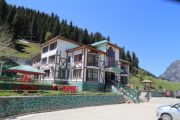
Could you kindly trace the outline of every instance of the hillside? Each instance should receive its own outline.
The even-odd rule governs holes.
[[[179,89],[180,89],[180,83],[177,83],[166,80],[162,80],[155,77],[151,75],[148,75],[147,73],[140,69],[138,69],[138,73],[135,75],[131,75],[130,80],[131,84],[132,82],[134,86],[134,88],[138,88],[136,87],[140,88],[142,87],[141,82],[143,80],[150,80],[154,82],[154,85],[157,90],[161,88],[164,89],[169,90],[173,90],[174,92]]]
[[[40,44],[38,43],[31,42],[27,43],[18,41],[16,44],[18,45],[16,46],[18,47],[14,48],[9,47],[4,50],[1,52],[1,56],[9,56],[25,59],[31,59],[33,55],[38,54],[36,53],[40,53]]]
[[[164,79],[167,79],[174,82],[180,82],[180,60],[176,60],[178,61],[173,62],[167,69],[160,77]]]

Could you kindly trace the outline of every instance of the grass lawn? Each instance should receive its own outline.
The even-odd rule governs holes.
[[[3,55],[6,56],[11,56],[20,58],[25,59],[31,59],[33,55],[38,54],[36,53],[40,53],[40,44],[38,43],[29,43],[17,42],[18,46],[18,48],[14,49],[15,48],[11,48],[9,47],[4,50],[2,54],[1,52],[2,57]]]
[[[65,93],[61,91],[45,90],[43,90],[37,91],[33,93],[29,93],[26,91],[17,92],[9,90],[0,90],[0,96],[45,96],[60,95],[116,95],[115,93],[105,92],[94,92],[86,91],[74,93]]]
[[[162,80],[155,78],[151,76],[146,75],[142,72],[144,71],[139,70],[139,73],[134,76],[130,78],[130,82],[132,82],[134,86],[135,89],[136,87],[140,88],[142,87],[140,78],[143,78],[143,80],[150,80],[154,82],[154,87],[158,90],[161,86],[163,89],[170,90],[171,90],[175,92],[176,91],[180,89],[180,83],[168,81],[166,80]]]

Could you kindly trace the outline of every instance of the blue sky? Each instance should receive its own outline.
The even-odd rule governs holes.
[[[135,51],[140,61],[140,66],[158,76],[163,73],[170,64],[174,61],[180,59],[180,5],[166,0],[7,0],[8,3],[13,4],[19,5],[30,8],[42,11],[49,14],[53,12],[59,15],[61,19],[67,19],[67,21],[73,21],[73,24],[83,28],[87,28],[91,32],[95,32],[99,31],[105,36],[110,36],[111,42],[116,43],[120,46],[124,46],[131,51]]]

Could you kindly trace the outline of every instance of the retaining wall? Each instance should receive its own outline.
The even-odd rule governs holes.
[[[0,118],[6,117],[14,115],[22,114],[27,113],[47,111],[52,111],[58,109],[60,110],[65,109],[83,107],[88,106],[92,106],[110,104],[118,104],[123,102],[124,101],[124,97],[120,95],[105,95],[87,96],[81,96],[77,95],[71,96],[65,95],[67,96],[57,96],[31,97],[0,97]]]

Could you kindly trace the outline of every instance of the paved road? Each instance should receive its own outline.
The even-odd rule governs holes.
[[[172,103],[176,102],[180,102],[180,98],[179,100],[175,99],[163,98],[152,98],[149,103],[133,104],[126,104],[108,105],[102,106],[90,107],[74,109],[57,111],[53,112],[41,113],[23,116],[21,116],[13,119],[16,120],[156,120],[156,108],[161,105],[171,104]]]

